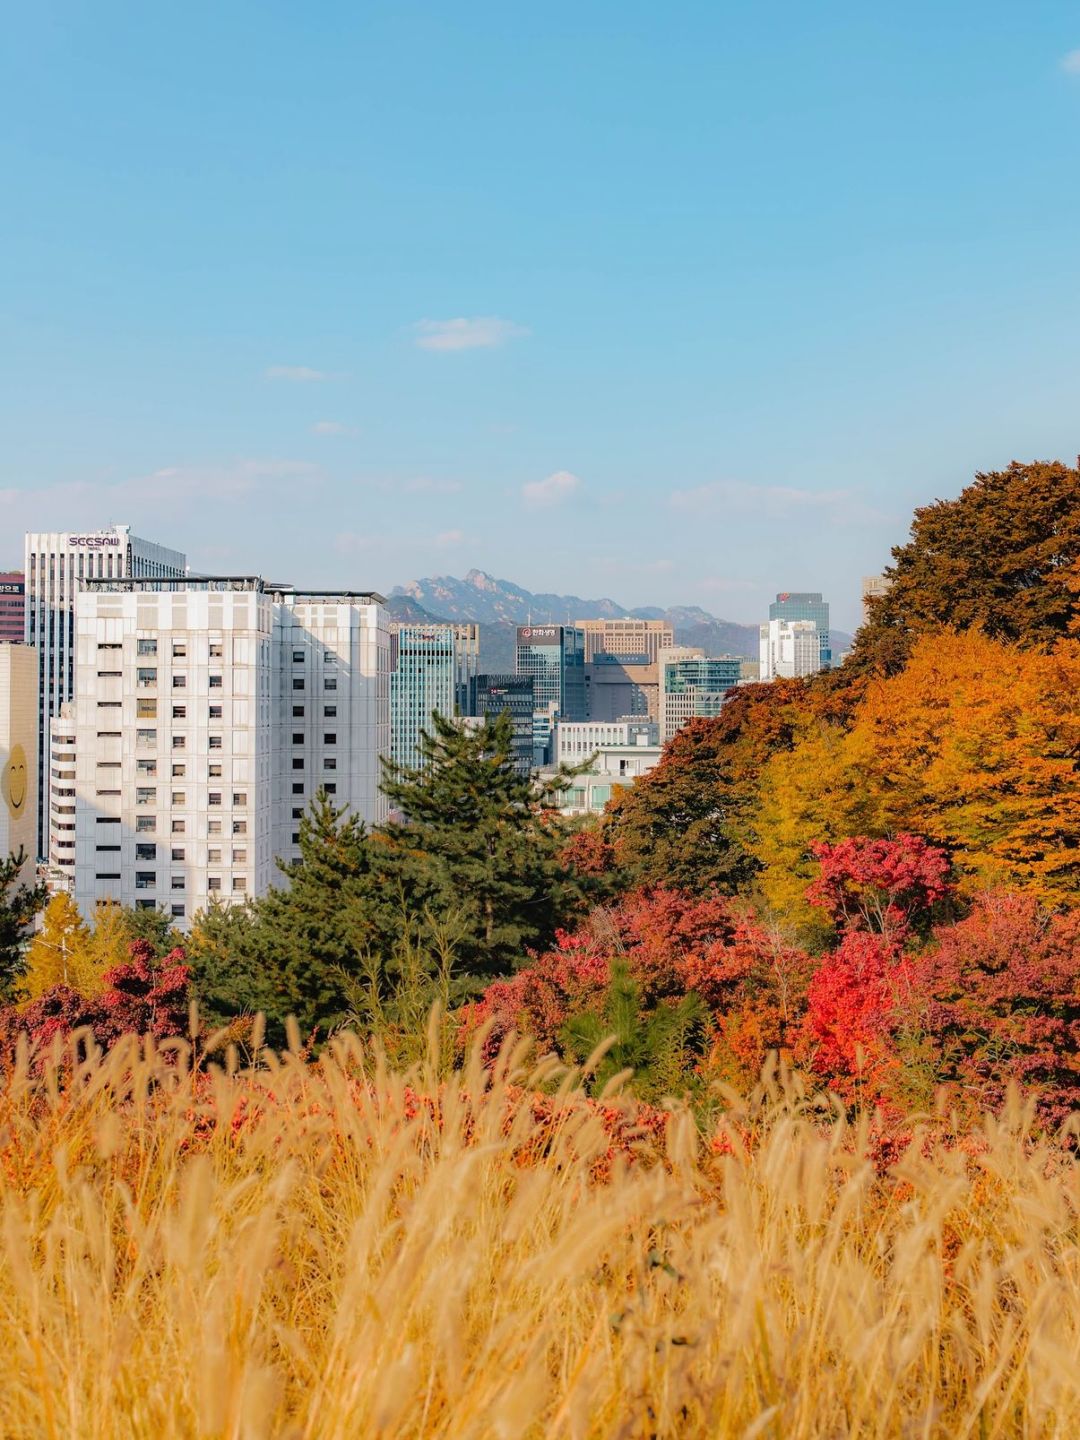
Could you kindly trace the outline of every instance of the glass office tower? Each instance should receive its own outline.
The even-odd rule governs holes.
[[[821,668],[829,668],[831,664],[830,614],[829,605],[820,592],[780,592],[770,606],[769,620],[812,620],[817,628],[820,652]]]
[[[519,675],[486,673],[475,676],[471,683],[469,714],[476,717],[496,717],[505,711],[510,713],[513,729],[513,745],[516,770],[527,777],[533,768],[533,731],[534,689],[531,677]]]
[[[577,626],[546,625],[517,627],[516,675],[531,677],[534,686],[535,744],[534,760],[538,766],[550,762],[553,724],[558,719],[581,721],[586,720],[585,647],[584,632]]]

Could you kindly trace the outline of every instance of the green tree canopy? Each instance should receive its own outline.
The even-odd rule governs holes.
[[[0,989],[5,997],[10,995],[12,986],[22,969],[27,930],[34,918],[45,906],[49,898],[47,887],[43,884],[28,885],[20,879],[26,858],[25,851],[20,847],[19,851],[0,860]]]
[[[469,728],[434,714],[431,732],[421,736],[421,764],[414,768],[384,761],[383,789],[401,819],[386,830],[395,854],[408,855],[411,863],[403,881],[415,897],[458,920],[463,967],[476,977],[510,972],[526,961],[526,949],[546,946],[553,940],[556,928],[578,909],[584,896],[584,879],[566,866],[560,856],[567,837],[557,813],[557,796],[566,784],[564,775],[543,783],[519,775],[514,764],[512,720],[506,713]]]

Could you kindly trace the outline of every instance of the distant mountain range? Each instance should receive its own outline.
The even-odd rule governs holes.
[[[471,569],[462,580],[451,576],[428,577],[393,588],[388,603],[394,618],[420,623],[430,620],[473,621],[481,624],[481,669],[494,672],[513,670],[515,657],[515,626],[529,624],[562,624],[588,618],[623,618],[660,619],[672,624],[677,644],[698,647],[710,655],[732,654],[748,658],[758,658],[758,626],[725,621],[696,606],[671,608],[643,607],[628,609],[609,598],[593,599],[547,593],[533,593],[509,581],[497,579],[479,569]],[[833,651],[839,654],[850,645],[850,636],[833,630]]]

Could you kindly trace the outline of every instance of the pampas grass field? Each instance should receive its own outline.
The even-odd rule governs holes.
[[[531,1074],[521,1048],[487,1072],[476,1062],[450,1074],[434,1058],[400,1075],[354,1037],[339,1036],[316,1062],[299,1052],[195,1066],[188,1046],[132,1039],[105,1056],[57,1047],[46,1059],[23,1056],[0,1087],[0,1434],[4,1437],[244,1437],[443,1437],[831,1436],[1077,1436],[1080,1432],[1080,1172],[1064,1147],[1032,1139],[1021,1106],[958,1142],[934,1116],[889,1168],[864,1130],[807,1098],[793,1080],[773,1080],[744,1102],[731,1097],[718,1142],[677,1109],[659,1126],[613,1095],[594,1105],[550,1064]]]

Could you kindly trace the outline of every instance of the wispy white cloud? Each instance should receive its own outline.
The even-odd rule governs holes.
[[[430,351],[453,352],[481,348],[492,348],[500,346],[510,339],[526,336],[530,333],[528,329],[513,322],[493,316],[442,320],[423,319],[413,326],[416,347]]]
[[[452,529],[439,533],[435,539],[435,543],[438,548],[450,548],[460,544],[465,540],[465,533],[460,529]]]
[[[1080,48],[1067,52],[1061,60],[1061,68],[1067,74],[1080,76]]]
[[[430,494],[452,494],[459,493],[462,488],[461,482],[450,478],[423,476],[416,476],[401,482],[391,482],[392,488],[399,489],[407,493]]]
[[[314,423],[311,427],[311,432],[317,436],[334,437],[353,436],[357,434],[357,428],[343,422],[331,420],[321,420]]]
[[[892,521],[895,517],[865,503],[854,490],[843,488],[819,490],[785,485],[763,485],[734,480],[722,480],[691,488],[674,490],[669,497],[669,503],[674,509],[688,513],[705,514],[721,513],[751,515],[772,520],[818,515],[834,523],[865,524]]]
[[[727,577],[709,577],[702,579],[699,583],[699,588],[706,592],[723,594],[753,592],[762,588],[759,582]]]
[[[374,546],[377,537],[370,534],[359,534],[355,532],[339,532],[333,539],[333,547],[339,554],[352,555],[368,551]]]
[[[280,380],[298,383],[309,383],[325,381],[330,378],[329,373],[306,366],[280,365],[268,366],[264,373],[266,378],[272,380]]]
[[[580,478],[568,471],[562,470],[554,473],[541,480],[528,482],[522,486],[521,493],[525,504],[535,507],[548,507],[560,504],[572,497],[581,485]]]

